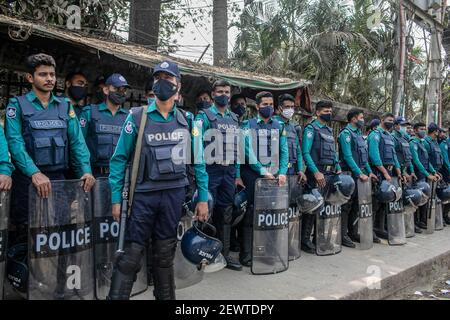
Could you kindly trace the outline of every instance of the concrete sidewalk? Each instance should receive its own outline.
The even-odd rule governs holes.
[[[385,242],[381,244],[375,244],[371,250],[364,251],[345,248],[338,255],[321,257],[302,252],[301,259],[290,262],[288,271],[273,275],[252,275],[249,268],[245,268],[242,272],[231,271],[227,269],[211,274],[205,274],[204,278],[200,283],[188,288],[177,290],[177,299],[181,300],[188,299],[212,300],[217,299],[229,300],[262,299],[381,299],[386,298],[408,287],[414,286],[420,281],[428,281],[436,273],[449,271],[450,262],[450,227],[446,227],[443,231],[437,231],[431,235],[418,234],[414,237],[407,239],[408,243],[403,246],[390,246]],[[151,289],[145,293],[133,299],[152,299]]]

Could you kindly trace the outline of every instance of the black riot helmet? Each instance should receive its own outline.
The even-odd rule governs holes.
[[[297,199],[297,204],[299,208],[300,212],[304,213],[305,214],[313,214],[319,209],[324,206],[324,199],[323,197],[318,190],[319,189],[312,189],[310,193],[304,193],[300,196]]]
[[[436,189],[436,194],[438,198],[442,201],[442,204],[446,204],[450,203],[450,185],[444,182],[439,184],[438,185]]]
[[[427,182],[423,181],[417,181],[413,186],[414,188],[422,191],[422,198],[419,204],[419,206],[425,205],[428,201],[431,196],[431,187]]]
[[[382,203],[386,203],[393,202],[400,200],[402,195],[402,189],[392,184],[386,180],[383,180],[375,193],[376,199]]]
[[[330,176],[327,182],[326,190],[325,194],[326,194],[325,200],[329,203],[335,205],[340,205],[344,204],[349,201],[355,189],[355,183],[352,177],[348,175],[341,174],[339,175],[334,175]]]
[[[28,275],[29,271],[27,263],[27,256],[28,254],[27,243],[19,243],[9,248],[7,252],[7,277],[9,281],[13,288],[17,290],[21,294],[27,294],[28,279]]]
[[[406,187],[403,193],[403,202],[405,209],[410,209],[415,211],[419,206],[421,202],[423,195],[422,191],[420,189],[416,189],[411,187]]]

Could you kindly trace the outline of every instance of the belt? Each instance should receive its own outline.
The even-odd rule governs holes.
[[[335,166],[333,165],[329,165],[327,166],[323,166],[323,169],[326,173],[327,171],[334,172],[335,170]]]
[[[393,165],[389,165],[385,166],[386,169],[392,171],[394,167]]]
[[[227,161],[217,161],[212,164],[213,165],[227,166],[234,165],[235,163],[235,161],[231,160]]]
[[[93,168],[95,173],[104,174],[109,174],[110,172],[110,168],[108,167],[95,167]]]

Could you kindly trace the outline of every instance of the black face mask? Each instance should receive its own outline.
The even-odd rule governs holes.
[[[237,104],[239,105],[235,105],[232,110],[234,113],[238,115],[238,117],[242,117],[245,113],[246,109],[246,106],[242,104]]]
[[[332,118],[332,114],[322,114],[318,117],[320,117],[320,119],[326,122],[331,122]]]
[[[98,91],[97,90],[96,94],[95,94],[98,101],[101,102],[105,101],[106,97],[106,96],[103,92],[102,90]]]
[[[206,101],[201,101],[196,103],[197,110],[201,110],[208,109],[211,105],[211,103]]]
[[[391,130],[394,126],[394,123],[392,122],[384,122],[384,125],[387,130]]]
[[[166,101],[176,94],[178,89],[176,85],[169,81],[164,79],[161,79],[154,83],[153,87],[153,91],[158,99],[158,100],[162,101]]]
[[[72,86],[68,88],[68,90],[69,96],[75,101],[77,102],[83,100],[87,95],[87,89],[86,87],[76,86]]]
[[[108,98],[113,104],[118,105],[122,105],[126,100],[126,96],[124,93],[116,92],[111,92],[110,94],[109,92]]]

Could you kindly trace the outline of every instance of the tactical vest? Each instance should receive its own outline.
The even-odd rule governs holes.
[[[176,108],[176,116],[169,122],[159,122],[152,120],[147,114],[143,115],[148,117],[144,131],[136,189],[136,192],[142,192],[163,190],[184,187],[189,184],[187,176],[187,165],[191,149],[191,144],[189,126],[183,111]],[[137,126],[140,124],[143,107],[132,108],[133,117]],[[172,155],[172,150],[176,148]]]
[[[279,146],[281,124],[275,119],[266,123],[264,121],[258,122],[256,118],[253,118],[248,121],[252,136],[253,142],[253,147],[255,144],[255,135],[256,137],[256,147],[257,151],[256,155],[259,162],[264,166],[271,166],[272,148],[272,140],[274,141],[278,140],[278,144],[274,144]],[[276,149],[275,152],[279,152]]]
[[[412,156],[409,143],[404,136],[393,134],[394,138],[397,142],[395,146],[396,155],[401,167],[407,167],[411,164],[412,158]]]
[[[429,169],[429,162],[430,164],[428,152],[422,143],[422,142],[414,140],[416,141],[412,142],[417,146],[418,157],[419,161],[428,172]],[[423,177],[423,176],[415,164],[414,166],[416,175],[417,175],[419,179],[422,179],[427,177]]]
[[[289,156],[289,164],[291,164],[291,166],[296,166],[294,165],[298,162],[297,151],[297,143],[298,133],[297,129],[298,125],[296,125],[289,123],[285,123],[285,128],[287,139],[288,148]]]
[[[307,125],[314,129],[314,142],[311,149],[311,157],[318,169],[322,172],[324,166],[330,166],[335,165],[336,153],[336,148],[335,141],[333,135],[332,129],[327,126],[320,127],[315,123]]]
[[[443,159],[442,152],[437,141],[433,140],[430,142],[428,142],[430,146],[429,160],[435,170],[438,171],[441,169],[444,163]]]
[[[209,121],[211,129],[219,130],[222,135],[222,151],[217,144],[211,153],[212,158],[218,158],[222,161],[232,161],[232,163],[236,163],[237,159],[238,142],[239,130],[239,123],[237,115],[231,111],[230,116],[220,117],[216,115],[209,109],[205,109],[201,111],[205,113]],[[205,147],[215,142],[215,137],[211,137],[211,141],[205,142]],[[221,154],[216,154],[216,150],[220,152],[221,150]],[[209,163],[207,159],[206,158],[206,162]]]
[[[78,119],[84,108],[85,107],[79,107],[81,106],[74,105],[73,107],[76,115]]]
[[[113,117],[104,112],[100,112],[97,105],[91,105],[91,119],[89,123],[88,134],[86,140],[91,156],[91,163],[93,167],[109,167],[110,160],[114,152],[118,142],[123,124],[127,117],[128,113],[117,112],[115,116]]]
[[[380,135],[379,151],[381,159],[383,165],[394,165],[395,163],[395,142],[393,137],[390,133],[383,131],[377,130]]]
[[[62,97],[60,102],[56,107],[40,110],[36,110],[24,95],[17,98],[22,111],[22,129],[26,150],[40,171],[44,172],[51,172],[62,171],[68,169],[69,159],[69,145],[67,128],[69,103]]]
[[[365,168],[365,164],[368,163],[368,148],[367,143],[364,139],[362,135],[354,131],[344,127],[341,131],[342,132],[345,130],[350,133],[351,141],[351,149],[352,157],[358,167],[362,170]],[[350,167],[347,163],[344,158],[343,152],[340,149],[339,155],[340,163],[343,171],[351,171]]]

